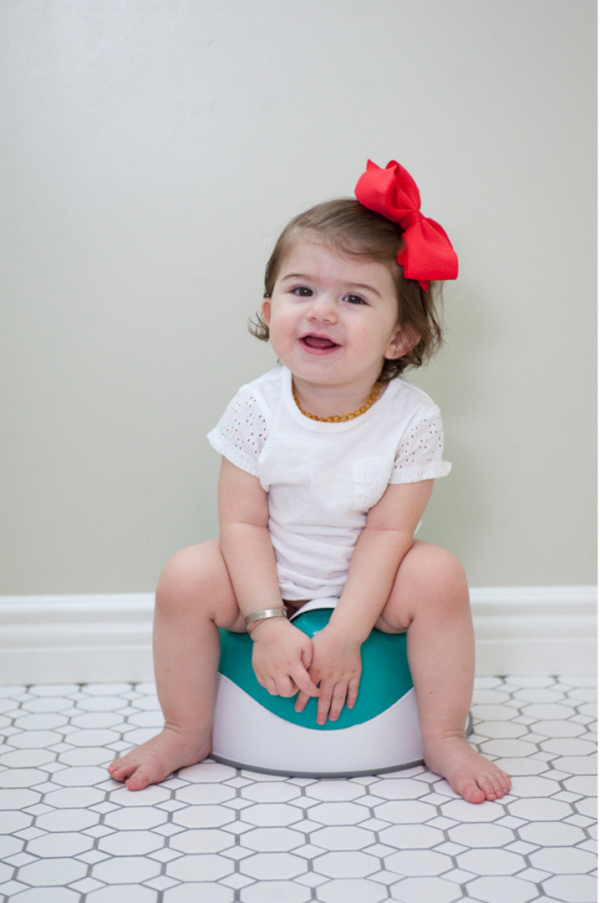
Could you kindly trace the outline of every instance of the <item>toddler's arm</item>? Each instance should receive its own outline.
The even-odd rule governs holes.
[[[258,479],[223,458],[219,482],[220,544],[241,613],[245,616],[264,610],[283,607],[277,576],[275,556],[268,528],[269,517],[267,496]],[[252,632],[253,648],[253,666],[259,681],[272,695],[291,696],[300,689],[307,696],[318,696],[319,692],[307,673],[312,659],[312,642],[308,637],[283,618],[274,618],[259,622]]]
[[[324,724],[329,713],[330,720],[336,720],[344,704],[351,708],[357,698],[361,667],[360,646],[370,633],[388,601],[397,572],[403,558],[413,545],[415,532],[431,496],[434,480],[428,480],[415,483],[390,484],[381,499],[369,512],[366,523],[353,553],[345,587],[339,602],[331,617],[328,625],[313,638],[313,657],[309,673],[315,684],[321,684],[317,718],[318,723]],[[308,697],[300,693],[295,707],[299,712],[305,707]]]

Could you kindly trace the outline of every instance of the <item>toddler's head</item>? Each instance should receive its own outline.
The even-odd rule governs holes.
[[[271,296],[284,260],[297,243],[304,241],[321,244],[343,256],[382,263],[389,269],[396,289],[398,309],[398,325],[418,339],[414,347],[399,359],[385,361],[380,379],[388,380],[400,375],[408,366],[419,367],[438,349],[442,340],[442,331],[436,307],[440,294],[438,285],[429,283],[429,291],[425,291],[416,280],[405,278],[403,268],[397,261],[398,250],[402,247],[404,230],[396,223],[368,209],[354,199],[339,199],[320,204],[293,218],[280,235],[266,267],[265,276],[265,297]],[[269,328],[259,313],[256,322],[251,324],[251,332],[260,339],[269,340]]]
[[[436,306],[441,294],[438,280],[455,279],[458,273],[458,260],[447,235],[439,224],[421,215],[419,190],[409,173],[393,160],[382,170],[370,160],[355,189],[356,198],[330,201],[316,206],[294,218],[283,231],[276,244],[265,271],[265,298],[271,296],[283,262],[297,243],[304,241],[319,243],[342,256],[381,263],[388,267],[396,289],[398,312],[398,325],[416,342],[412,348],[396,360],[385,360],[380,379],[388,380],[400,375],[408,366],[418,367],[437,351],[442,341],[442,330]],[[259,338],[268,341],[270,331],[260,313],[250,331]]]

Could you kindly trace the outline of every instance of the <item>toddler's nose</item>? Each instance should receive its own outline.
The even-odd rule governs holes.
[[[318,321],[331,323],[337,321],[337,313],[334,299],[326,293],[319,293],[313,297],[309,310],[307,312],[308,319]]]

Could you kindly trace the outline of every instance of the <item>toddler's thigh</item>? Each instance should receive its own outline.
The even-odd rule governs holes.
[[[407,630],[411,623],[417,610],[422,607],[446,609],[451,607],[468,605],[468,587],[464,570],[453,554],[438,546],[417,540],[400,564],[387,604],[375,626],[382,631],[395,633]]]
[[[157,609],[169,609],[186,610],[191,616],[210,617],[218,626],[236,630],[244,630],[244,624],[218,540],[214,539],[187,547],[176,553],[168,560],[161,573],[156,594]]]

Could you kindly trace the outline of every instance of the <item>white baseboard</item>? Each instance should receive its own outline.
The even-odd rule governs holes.
[[[103,595],[0,597],[0,684],[116,682],[153,681],[151,642],[153,594],[111,594]],[[477,675],[538,674],[587,675],[596,673],[597,654],[596,631],[596,586],[571,586],[567,587],[513,587],[472,589],[471,594],[477,646]]]

